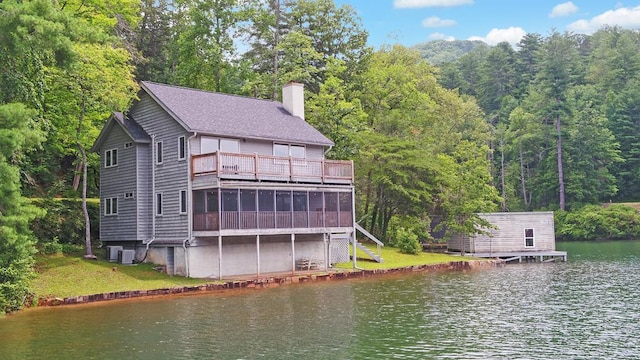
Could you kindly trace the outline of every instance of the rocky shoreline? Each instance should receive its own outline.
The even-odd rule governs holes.
[[[63,298],[52,297],[38,299],[37,307],[84,304],[103,301],[182,294],[224,291],[233,289],[268,288],[292,284],[319,281],[324,281],[359,278],[392,274],[399,274],[413,272],[442,271],[466,271],[501,266],[505,263],[500,260],[472,260],[470,261],[459,261],[440,264],[408,266],[399,268],[367,270],[352,270],[310,273],[296,275],[268,276],[212,283],[195,286],[178,287],[147,290],[139,290],[112,292]]]

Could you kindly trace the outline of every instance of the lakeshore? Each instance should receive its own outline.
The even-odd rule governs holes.
[[[96,302],[176,295],[183,295],[212,292],[223,292],[244,289],[263,289],[310,282],[352,279],[408,273],[446,271],[470,271],[505,265],[502,260],[466,260],[462,261],[452,261],[447,263],[415,265],[391,268],[369,269],[337,269],[329,271],[309,271],[293,274],[288,273],[266,274],[260,277],[249,276],[245,277],[236,277],[223,281],[217,281],[200,285],[186,286],[180,286],[156,289],[119,291],[66,297],[42,297],[37,300],[37,307],[87,304]]]

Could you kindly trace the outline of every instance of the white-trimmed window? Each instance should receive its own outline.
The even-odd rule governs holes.
[[[524,237],[525,247],[535,247],[534,230],[533,228],[527,228],[525,229],[524,230]]]
[[[292,145],[288,144],[274,143],[273,148],[273,155],[281,157],[289,157],[305,159],[306,157],[306,150],[305,146],[301,145]]]
[[[104,205],[104,212],[105,216],[110,216],[117,215],[118,213],[118,201],[117,197],[112,197],[114,198],[105,198]]]
[[[187,212],[187,192],[184,190],[180,190],[179,198],[180,202],[180,209],[179,213],[182,214],[186,214]]]
[[[162,216],[163,214],[163,197],[162,193],[156,193],[156,206],[155,213],[156,211],[156,216]]]
[[[163,143],[161,142],[157,142],[156,145],[156,164],[162,164],[163,162]]]
[[[117,148],[113,148],[115,149],[110,149],[105,151],[104,164],[105,168],[113,167],[117,165],[118,163],[118,157]]]
[[[239,141],[235,139],[220,139],[220,151],[224,152],[235,153],[239,153]]]
[[[124,144],[124,148],[127,149],[132,148],[133,146],[133,142],[127,142],[125,143]]]
[[[134,192],[125,192],[124,195],[124,199],[133,199],[134,197]]]
[[[185,160],[186,158],[186,140],[185,136],[180,136],[178,139],[178,160]]]

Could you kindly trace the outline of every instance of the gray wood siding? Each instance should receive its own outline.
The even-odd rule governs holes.
[[[243,154],[273,155],[273,147],[274,141],[251,139],[237,139],[239,142],[239,152]],[[306,145],[306,159],[324,159],[324,149],[322,146]],[[200,142],[201,136],[198,136],[196,139],[192,140],[192,150],[194,154],[200,154]],[[216,138],[221,138],[216,136],[210,136]],[[232,137],[227,139],[233,139]]]
[[[499,230],[491,230],[493,237],[480,235],[476,236],[473,242],[475,243],[475,252],[504,251],[540,251],[555,250],[555,233],[553,212],[529,212],[527,213],[500,213],[480,214],[480,216],[492,224],[497,226]],[[524,230],[528,228],[534,229],[534,247],[525,247]]]
[[[155,220],[155,239],[173,240],[186,239],[188,235],[188,216],[179,214],[179,190],[187,190],[189,178],[188,169],[188,160],[178,160],[178,138],[182,136],[189,137],[188,132],[178,123],[173,119],[156,103],[147,94],[143,93],[139,102],[132,107],[130,113],[133,118],[154,140],[151,153],[151,171],[155,173],[155,192],[151,190],[153,200],[156,193],[161,193],[163,198],[163,216],[155,216],[155,209],[152,209]],[[157,166],[155,158],[155,145],[158,141],[163,143],[163,163]],[[149,178],[148,187],[152,188],[152,182]],[[152,172],[149,177],[154,177]]]
[[[543,251],[550,251],[555,250],[555,238],[554,219],[553,212],[524,212],[520,213],[490,213],[478,214],[484,219],[498,228],[488,230],[490,235],[482,235],[454,237],[447,243],[450,250],[460,251],[461,243],[463,240],[466,247],[466,251],[477,253],[506,252]],[[534,229],[534,247],[529,247],[525,246],[525,229]]]
[[[152,220],[153,212],[151,186],[151,144],[137,144],[136,149],[138,162],[137,171],[137,175],[138,181],[137,185],[136,197],[138,208],[138,239],[148,241],[152,236]]]
[[[137,187],[136,166],[137,162],[135,146],[125,149],[124,144],[133,140],[118,126],[114,126],[100,151],[101,162],[100,183],[100,240],[105,241],[113,241],[136,240],[138,222],[137,206],[138,196],[128,200],[123,197],[126,192],[136,192]],[[117,149],[117,166],[105,168],[104,163],[105,150]],[[118,215],[105,216],[105,198],[117,198]]]

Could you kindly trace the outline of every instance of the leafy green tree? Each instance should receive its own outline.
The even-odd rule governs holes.
[[[569,35],[564,35],[554,32],[547,40],[543,46],[543,54],[540,71],[537,78],[537,88],[544,97],[543,106],[540,110],[545,123],[555,125],[555,141],[556,147],[555,152],[557,163],[556,171],[558,182],[558,203],[561,210],[566,210],[566,190],[563,154],[563,122],[571,120],[570,108],[567,103],[568,88],[575,83],[576,67],[579,63],[577,50],[573,41]]]
[[[29,292],[29,281],[33,275],[33,254],[35,253],[34,240],[29,227],[31,221],[43,213],[21,196],[19,176],[19,169],[14,162],[16,155],[30,148],[37,146],[43,139],[43,135],[36,117],[37,111],[29,109],[21,103],[0,104],[0,312],[7,312],[19,309],[27,300]]]
[[[226,81],[234,70],[230,59],[236,55],[236,49],[232,35],[236,31],[240,20],[239,9],[235,6],[237,2],[233,0],[177,0],[176,5],[176,10],[173,18],[174,22],[173,28],[174,38],[171,44],[170,58],[171,68],[170,82],[179,85],[221,92],[231,92],[232,84]]]

